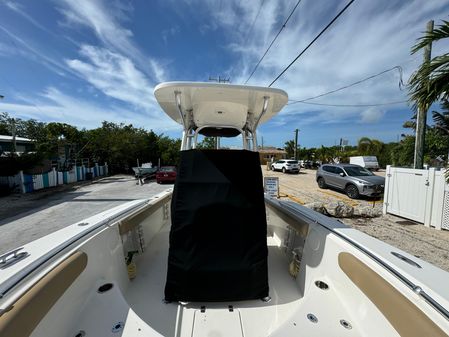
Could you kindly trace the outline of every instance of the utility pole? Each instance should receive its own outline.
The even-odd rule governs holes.
[[[299,129],[295,129],[295,140],[294,155],[295,160],[299,159],[297,157],[297,155],[298,135]]]
[[[418,106],[417,116],[416,123],[415,140],[414,161],[414,169],[422,169],[423,167],[424,150],[425,142],[425,137],[427,116],[427,112],[428,106]],[[429,63],[431,58],[431,50],[432,46],[430,42],[424,49],[424,63]],[[434,21],[432,20],[427,23],[427,34],[432,33],[434,26]]]

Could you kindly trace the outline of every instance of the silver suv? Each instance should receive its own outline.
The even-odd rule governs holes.
[[[332,187],[337,189],[344,190],[348,196],[353,199],[359,198],[360,195],[369,196],[378,196],[382,194],[384,190],[385,178],[375,175],[370,171],[358,165],[346,164],[324,164],[319,167],[316,173],[316,180],[320,188]]]
[[[300,166],[299,165],[298,161],[294,160],[289,160],[285,159],[283,160],[279,160],[271,164],[271,168],[273,171],[280,170],[284,173],[288,172],[292,172],[299,173]]]

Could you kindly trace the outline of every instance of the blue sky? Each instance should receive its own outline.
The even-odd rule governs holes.
[[[158,0],[148,1],[88,0],[22,1],[0,0],[0,94],[6,96],[0,103],[0,111],[6,111],[16,117],[69,123],[80,127],[97,128],[103,120],[128,123],[179,138],[181,129],[160,110],[152,94],[154,86],[163,81],[207,81],[210,76],[228,76],[235,85],[244,83],[254,66],[282,25],[298,0],[263,0],[244,1],[236,0]],[[292,100],[308,98],[346,85],[395,66],[401,66],[405,83],[421,61],[422,55],[410,55],[410,48],[425,29],[426,22],[432,18],[437,23],[448,19],[449,1],[437,0],[375,0],[357,0],[338,20],[273,86],[286,90]],[[336,107],[298,103],[289,105],[272,121],[261,126],[259,138],[263,136],[265,145],[283,146],[284,142],[293,138],[295,128],[300,129],[300,145],[306,147],[335,144],[342,136],[354,145],[360,137],[366,136],[384,141],[395,141],[404,130],[401,124],[412,116],[411,108],[405,103],[375,107]],[[302,0],[292,17],[248,84],[267,86],[345,5],[348,1]],[[407,91],[399,88],[399,72],[392,71],[353,87],[308,102],[324,104],[372,104],[407,100]],[[449,51],[448,42],[433,45],[433,55]]]

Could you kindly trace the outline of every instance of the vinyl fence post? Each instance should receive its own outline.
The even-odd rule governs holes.
[[[19,171],[20,186],[21,192],[21,193],[25,194],[26,192],[24,181],[24,177],[22,169],[21,171]]]
[[[427,190],[425,208],[424,220],[424,224],[426,227],[430,227],[431,223],[432,212],[433,202],[434,191],[435,173],[435,168],[429,168],[427,171],[427,178],[426,182]]]
[[[52,185],[50,186],[57,186],[57,172],[55,167],[53,167],[52,170]]]
[[[388,210],[389,194],[389,187],[391,176],[391,165],[387,165],[386,169],[385,178],[384,194],[383,211],[383,215],[386,215]]]
[[[431,218],[436,230],[441,230],[442,228],[443,219],[444,215],[445,201],[446,186],[447,184],[445,178],[445,170],[441,170],[438,179],[435,176],[434,191],[434,195],[440,196],[438,201],[434,199],[434,205],[431,206],[436,208],[436,212],[432,214],[437,216]]]

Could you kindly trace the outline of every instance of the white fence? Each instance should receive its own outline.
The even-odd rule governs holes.
[[[95,167],[88,168],[83,166],[75,166],[69,171],[58,172],[54,169],[51,171],[35,175],[24,174],[21,170],[16,176],[2,177],[0,175],[0,185],[7,185],[11,188],[15,188],[22,193],[28,193],[33,191],[47,188],[57,186],[57,185],[68,184],[88,179],[89,174],[93,178],[99,176],[104,176],[108,174],[108,167],[106,162],[104,166],[95,165]]]
[[[388,213],[396,215],[422,223],[426,226],[432,226],[438,229],[449,229],[449,188],[444,176],[444,171],[437,171],[432,168],[428,170],[420,170],[387,166],[384,198],[383,213]]]
[[[20,174],[18,174],[14,176],[0,176],[0,185],[8,186],[11,189],[15,189],[19,190],[20,189],[21,179]]]

